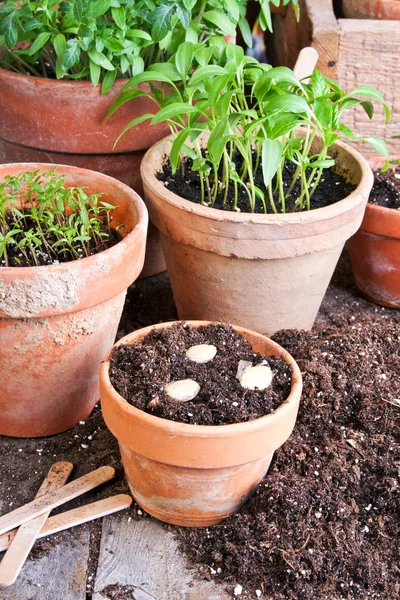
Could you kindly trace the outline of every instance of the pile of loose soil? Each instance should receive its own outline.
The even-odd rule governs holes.
[[[393,600],[400,597],[400,319],[382,320],[356,322],[349,327],[329,327],[307,332],[285,331],[274,336],[297,360],[304,377],[304,389],[297,424],[291,437],[277,453],[269,473],[256,492],[240,513],[213,529],[179,529],[182,543],[191,560],[202,566],[203,574],[226,583],[243,585],[242,598],[254,596],[257,589],[269,600],[358,600],[376,599]]]
[[[188,158],[183,161],[184,168],[173,174],[169,161],[165,162],[162,169],[157,176],[171,192],[197,204],[201,204],[201,189],[199,173],[192,170],[193,159]],[[347,197],[356,188],[332,168],[325,170],[317,188],[311,199],[311,209],[322,208],[333,204]],[[224,189],[219,195],[214,205],[217,209],[232,211],[234,204],[234,187],[231,183],[226,204],[222,204]],[[296,201],[299,197],[301,190],[299,179],[286,201],[286,212],[293,212]],[[283,184],[286,191],[290,188],[295,168],[294,164],[286,161],[283,171]],[[250,212],[248,195],[241,185],[237,205],[241,212],[248,213]],[[255,184],[264,191],[267,205],[267,212],[273,213],[268,201],[268,193],[264,186],[261,165],[255,176]],[[254,213],[261,214],[265,212],[261,200],[257,199]],[[280,210],[279,195],[275,192],[274,200],[279,213]],[[240,172],[242,162],[238,159],[235,171]],[[308,178],[311,174],[311,169],[307,169],[306,174]],[[272,184],[275,185],[275,178]],[[210,175],[211,184],[212,179]]]
[[[378,171],[373,174],[375,178],[373,187],[370,194],[369,201],[371,203],[388,208],[400,210],[400,167],[389,169],[385,174]]]
[[[110,381],[115,388],[129,403],[146,412],[170,420],[192,424],[209,425],[217,425],[243,422],[258,418],[274,411],[290,394],[292,368],[281,358],[268,357],[268,363],[273,372],[272,384],[264,391],[245,390],[236,377],[239,360],[249,361],[255,365],[265,362],[265,356],[253,353],[250,344],[230,327],[218,324],[193,328],[185,324],[179,324],[168,329],[154,330],[139,344],[118,346],[112,353],[110,361]],[[201,386],[199,394],[192,402],[176,402],[169,398],[164,389],[167,383],[188,378],[193,379]],[[213,344],[217,349],[217,353],[213,360],[204,364],[195,363],[186,357],[186,350],[196,344]]]

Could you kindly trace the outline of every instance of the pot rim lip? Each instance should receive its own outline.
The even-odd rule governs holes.
[[[117,404],[120,410],[127,413],[128,418],[133,417],[141,421],[142,425],[161,430],[167,430],[169,435],[176,435],[192,437],[211,437],[216,438],[233,437],[248,430],[255,431],[264,429],[268,423],[285,418],[285,414],[291,411],[294,405],[298,403],[301,397],[302,389],[302,377],[299,366],[293,357],[281,346],[266,336],[245,328],[227,323],[222,323],[215,321],[185,320],[174,320],[145,327],[134,331],[125,336],[113,345],[102,362],[100,368],[100,379],[104,384],[107,390],[107,394],[112,398],[112,402]],[[253,420],[238,423],[215,425],[203,425],[189,424],[170,420],[152,415],[133,406],[115,390],[109,379],[110,356],[115,347],[125,345],[138,336],[144,336],[156,329],[161,329],[185,323],[193,327],[214,324],[220,324],[229,325],[240,334],[247,333],[265,340],[278,351],[280,356],[292,367],[292,377],[290,393],[273,412]]]
[[[78,264],[88,268],[97,261],[99,256],[108,256],[114,254],[117,248],[120,249],[122,244],[126,246],[134,242],[134,239],[138,236],[141,229],[146,231],[147,216],[144,202],[138,194],[131,188],[122,182],[112,177],[102,173],[83,168],[70,165],[47,163],[9,163],[0,166],[0,182],[2,175],[2,169],[25,166],[29,172],[29,167],[34,166],[40,168],[44,168],[48,171],[55,167],[74,172],[82,173],[96,179],[104,179],[112,181],[116,188],[122,188],[127,197],[133,202],[137,210],[137,214],[134,227],[125,237],[120,239],[116,244],[100,252],[87,257],[82,258],[56,264],[18,267],[13,266],[5,267],[0,267],[0,280],[12,274],[11,279],[18,279],[18,272],[23,277],[28,273],[34,276],[45,273],[58,274],[62,274],[67,270]]]
[[[91,81],[83,80],[60,79],[48,78],[27,74],[13,72],[0,66],[0,79],[3,77],[8,77],[15,80],[22,79],[36,82],[36,85],[45,85],[50,87],[62,84],[65,86],[75,87],[80,87],[88,89],[92,89],[97,92],[101,92],[101,82],[94,86]],[[107,97],[108,93],[112,91],[117,87],[122,87],[121,84],[125,85],[129,80],[129,78],[121,78],[114,81],[113,85],[107,94],[100,94],[102,96]]]
[[[265,214],[247,213],[240,213],[207,207],[192,202],[172,192],[160,182],[148,164],[156,151],[170,143],[171,139],[171,133],[150,148],[143,158],[140,169],[144,185],[148,185],[157,195],[161,196],[165,202],[187,212],[206,219],[235,223],[250,223],[254,225],[291,224],[289,225],[321,221],[334,217],[353,208],[364,201],[363,194],[360,194],[360,189],[373,183],[373,173],[368,161],[355,149],[339,140],[333,144],[332,148],[338,147],[343,149],[357,161],[361,170],[361,178],[359,184],[348,196],[328,206],[298,213]],[[168,153],[163,151],[163,156]]]

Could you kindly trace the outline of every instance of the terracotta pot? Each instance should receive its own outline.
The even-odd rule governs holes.
[[[109,377],[109,365],[110,351],[101,366],[100,375],[101,405],[106,424],[118,440],[125,471],[131,491],[137,503],[150,514],[165,522],[183,526],[208,526],[217,524],[224,518],[237,512],[267,472],[274,452],[289,438],[295,424],[302,388],[301,373],[294,359],[280,346],[267,338],[249,330],[234,326],[235,330],[251,343],[253,350],[267,356],[281,356],[293,369],[291,393],[275,412],[255,420],[243,423],[217,426],[192,425],[170,421],[146,413],[129,404],[111,385]],[[173,322],[145,328],[130,334],[119,341],[117,345],[138,343],[153,329],[167,328],[173,326]],[[189,320],[190,325],[198,327],[209,323]]]
[[[143,123],[132,129],[123,136],[114,151],[113,146],[118,136],[127,123],[140,114],[154,111],[154,103],[146,98],[138,98],[124,105],[105,122],[105,117],[109,107],[122,89],[127,80],[117,80],[109,94],[101,95],[99,86],[95,88],[90,82],[48,79],[22,75],[0,69],[0,104],[1,108],[0,131],[0,163],[29,162],[46,162],[76,166],[97,171],[116,178],[127,184],[142,196],[143,190],[140,175],[140,163],[145,151],[153,144],[168,133],[168,127],[164,125],[151,126],[147,123]],[[158,273],[166,269],[158,233],[154,226],[150,225],[146,258],[142,277]],[[143,88],[148,90],[148,85],[143,83]]]
[[[395,20],[400,20],[400,4],[399,0],[342,0],[344,16],[348,18],[363,19]]]
[[[339,141],[333,149],[338,170],[346,175],[358,187],[347,198],[328,207],[298,214],[264,215],[227,212],[195,204],[172,193],[155,177],[172,145],[166,138],[149,150],[142,161],[141,172],[150,215],[159,230],[179,317],[183,319],[198,319],[237,322],[253,330],[271,335],[282,328],[311,329],[345,242],[360,226],[373,179],[369,165],[359,153]]]
[[[66,166],[57,166],[57,172],[65,177],[67,186],[84,186],[88,194],[104,192],[106,201],[117,206],[115,213],[115,225],[125,223],[128,228],[126,237],[113,247],[96,255],[83,259],[51,266],[0,268],[0,380],[1,384],[0,405],[0,434],[21,437],[34,437],[50,435],[66,430],[88,416],[99,398],[98,369],[104,354],[114,341],[123,306],[127,288],[138,276],[143,266],[148,218],[144,203],[132,189],[113,178],[87,170]],[[46,164],[11,164],[0,166],[0,181],[8,174],[15,175],[23,171],[39,169],[46,171],[54,166]]]
[[[349,252],[356,284],[362,294],[375,303],[392,308],[400,308],[400,210],[391,209],[368,203],[360,229],[349,241]],[[371,166],[376,170],[382,167],[383,162],[380,158],[371,160]]]

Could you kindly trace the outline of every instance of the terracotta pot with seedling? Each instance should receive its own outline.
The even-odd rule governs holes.
[[[361,293],[375,303],[392,308],[400,308],[400,175],[399,160],[394,160],[392,168],[382,173],[377,170],[384,165],[381,157],[370,161],[375,173],[375,181],[360,229],[349,241],[349,252],[356,284]]]
[[[100,380],[102,411],[107,425],[118,440],[125,472],[134,498],[147,512],[166,522],[186,526],[207,526],[216,524],[240,508],[267,472],[274,453],[289,437],[295,424],[302,388],[301,374],[295,361],[281,346],[261,335],[240,327],[204,322],[177,322],[153,326],[131,333],[116,344],[101,365]]]
[[[114,341],[128,286],[137,278],[143,266],[148,218],[144,203],[132,189],[111,177],[75,167],[40,164],[12,164],[0,166],[0,378],[1,384],[0,407],[0,435],[35,437],[55,434],[70,428],[89,415],[99,397],[98,369],[105,352]]]
[[[341,122],[343,112],[350,106],[360,103],[371,117],[373,110],[369,98],[384,102],[380,93],[370,86],[360,86],[348,95],[316,69],[310,81],[300,81],[290,69],[283,67],[272,68],[244,55],[242,49],[230,44],[223,48],[217,65],[211,64],[208,52],[187,43],[181,45],[173,60],[186,72],[183,85],[176,88],[173,94],[157,95],[159,110],[151,119],[152,123],[168,122],[173,134],[149,150],[142,163],[142,176],[150,214],[160,233],[179,317],[236,322],[260,332],[271,334],[283,328],[311,328],[345,242],[359,228],[372,184],[371,169],[361,155],[340,140],[344,138],[356,139],[355,134]],[[378,151],[387,152],[383,140],[368,138]],[[143,76],[139,75],[131,83],[140,84]]]
[[[115,150],[114,143],[123,126],[133,118],[139,119],[152,110],[153,102],[144,96],[138,97],[130,92],[124,98],[131,101],[106,121],[107,111],[132,76],[142,72],[145,68],[166,61],[186,37],[206,45],[212,40],[222,40],[223,35],[235,36],[236,26],[243,30],[247,43],[251,43],[251,33],[244,15],[245,9],[241,1],[220,2],[216,10],[215,2],[172,3],[168,0],[155,0],[153,7],[145,0],[103,1],[83,0],[50,4],[44,9],[40,2],[9,0],[1,6],[0,36],[0,104],[2,109],[0,124],[0,162],[50,162],[54,164],[68,164],[101,172],[121,180],[142,195],[140,164],[145,150],[168,133],[165,123],[150,128],[147,123],[138,122]],[[150,227],[145,267],[142,276],[147,276],[166,270],[157,229]],[[151,77],[141,88],[150,93],[154,89]]]

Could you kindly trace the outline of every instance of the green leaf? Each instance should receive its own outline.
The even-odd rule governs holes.
[[[112,8],[111,10],[112,16],[116,24],[120,29],[124,29],[125,27],[126,22],[125,17],[125,11],[123,7],[122,6],[118,8]]]
[[[86,8],[86,12],[85,17],[93,18],[97,18],[105,14],[108,10],[112,4],[111,0],[90,0]]]
[[[386,123],[388,123],[390,119],[391,115],[391,111],[384,98],[380,92],[372,86],[367,85],[358,86],[352,93],[351,96],[356,95],[374,99],[378,101],[383,104],[385,111],[386,119]]]
[[[151,34],[154,42],[159,42],[166,36],[170,29],[172,24],[172,19],[174,12],[174,7],[171,5],[165,4],[160,6],[159,6],[153,11],[152,16],[153,25]]]
[[[29,53],[31,56],[35,54],[41,48],[47,43],[51,36],[52,35],[48,32],[44,32],[39,34],[29,49]]]
[[[218,124],[213,131],[210,136],[207,143],[207,149],[214,164],[219,164],[226,146],[226,145],[230,138],[228,135],[226,135],[229,130],[227,116],[226,118],[221,119]]]
[[[312,168],[320,169],[319,168],[323,169],[333,167],[335,164],[335,160],[331,159],[322,159],[320,160],[312,161],[309,166]]]
[[[133,99],[139,97],[146,96],[146,93],[138,89],[134,89],[132,90],[128,90],[124,91],[120,94],[118,96],[113,103],[107,113],[106,119],[110,117],[120,106]]]
[[[178,72],[181,76],[183,81],[185,81],[191,67],[193,59],[194,52],[194,48],[192,42],[183,42],[179,47],[176,53],[175,58],[175,62],[176,68]]]
[[[367,115],[368,115],[369,119],[372,119],[374,114],[374,106],[371,102],[367,101],[363,101],[360,103]]]
[[[181,117],[188,113],[197,111],[196,107],[190,105],[183,102],[175,102],[175,103],[164,107],[154,116],[152,120],[152,124],[163,122],[178,116]]]
[[[365,141],[372,145],[375,150],[376,150],[386,158],[388,159],[389,157],[388,149],[386,144],[384,140],[380,138],[370,137],[366,138],[364,138]]]
[[[150,35],[145,31],[138,29],[131,29],[127,32],[126,36],[129,38],[138,38],[143,39],[147,41],[152,41],[152,39]]]
[[[244,18],[242,17],[239,21],[238,23],[241,34],[246,45],[250,48],[253,46],[253,41],[252,34],[248,21]]]
[[[234,0],[224,0],[224,2],[230,14],[236,23],[237,22],[238,22],[240,18],[240,12],[238,3]]]
[[[318,120],[325,130],[332,126],[332,119],[334,107],[333,104],[325,99],[317,98],[314,104],[314,109],[315,115]]]
[[[1,24],[0,30],[3,35],[4,33],[6,46],[10,49],[14,47],[18,40],[17,21],[16,12],[14,11],[4,18]]]
[[[272,22],[271,13],[269,5],[269,0],[267,0],[262,3],[262,8],[261,12],[259,16],[259,21],[262,29],[264,30],[268,29],[272,34]]]
[[[228,17],[224,14],[216,10],[211,10],[203,13],[203,17],[206,21],[210,22],[218,28],[224,35],[236,36],[236,30],[234,25]]]
[[[107,71],[103,79],[101,90],[101,92],[103,95],[107,93],[112,87],[116,78],[117,72],[116,70],[112,71]]]
[[[93,85],[93,86],[97,86],[98,83],[100,78],[101,68],[100,66],[96,64],[92,61],[90,61],[90,78]]]
[[[173,173],[175,173],[179,164],[180,156],[180,152],[182,151],[182,147],[185,143],[187,139],[189,134],[189,130],[185,127],[176,137],[172,145],[170,153],[169,158]]]
[[[67,46],[66,39],[64,35],[60,33],[54,37],[52,41],[56,54],[58,58],[62,58],[63,55],[67,48]]]
[[[217,76],[226,74],[225,69],[217,65],[208,65],[204,67],[199,67],[193,74],[187,86],[197,86],[205,80]]]
[[[310,113],[310,108],[304,98],[297,96],[293,94],[282,94],[271,100],[267,104],[267,111],[273,111],[283,110],[294,113]]]
[[[265,187],[269,185],[276,173],[278,169],[282,155],[283,150],[282,145],[279,141],[275,140],[267,139],[262,140],[262,167],[263,179]]]
[[[102,52],[98,52],[98,51],[94,49],[89,49],[88,52],[89,58],[96,64],[105,69],[110,71],[114,70],[114,66],[112,64]]]
[[[286,67],[277,67],[269,70],[263,77],[272,79],[272,85],[276,85],[278,83],[282,85],[287,85],[295,87],[300,89],[304,89],[301,83],[297,78],[292,70]]]
[[[171,81],[182,81],[182,76],[178,71],[176,66],[172,63],[156,63],[149,66],[147,72],[151,72],[155,71],[155,72],[163,74]]]
[[[154,117],[154,114],[148,113],[146,113],[134,119],[128,123],[119,135],[114,145],[114,149],[120,139],[128,130],[137,125],[145,121]]]
[[[77,44],[77,40],[70,40],[69,43],[67,41],[68,48],[64,54],[62,58],[62,68],[67,71],[68,70],[77,63],[79,62],[80,58],[80,50]]]
[[[167,76],[160,72],[156,71],[147,71],[134,76],[124,86],[124,90],[137,85],[141,83],[158,81],[173,85],[173,82]]]

